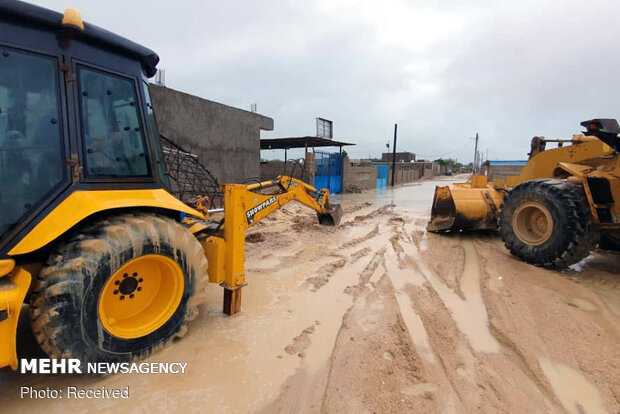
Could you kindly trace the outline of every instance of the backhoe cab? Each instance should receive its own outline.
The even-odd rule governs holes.
[[[255,185],[222,185],[224,219],[214,219],[214,212],[198,205],[186,205],[171,194],[147,80],[155,74],[159,57],[151,50],[83,21],[78,11],[68,8],[64,15],[22,2],[7,0],[0,3],[0,229],[0,367],[17,368],[16,326],[24,299],[30,306],[30,319],[34,335],[45,352],[52,358],[77,358],[84,362],[126,362],[146,357],[185,333],[187,322],[196,316],[207,282],[218,283],[224,288],[224,312],[232,315],[241,309],[241,289],[245,285],[244,256],[245,230],[292,200],[316,210],[320,223],[338,225],[341,213],[339,206],[330,202],[329,193],[287,176]]]

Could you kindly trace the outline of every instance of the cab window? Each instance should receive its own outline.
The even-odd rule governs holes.
[[[148,166],[144,136],[139,117],[137,96],[134,82],[128,79],[104,72],[83,67],[78,67],[79,96],[81,113],[82,134],[85,163],[85,176],[93,178],[118,177],[145,177],[151,175]]]
[[[35,206],[44,200],[49,193],[63,181],[65,172],[61,129],[57,61],[51,58],[17,51],[0,47],[0,188],[2,192],[0,199],[0,236],[4,236],[13,227]]]

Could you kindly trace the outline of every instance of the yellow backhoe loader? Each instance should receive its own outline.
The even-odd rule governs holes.
[[[528,162],[519,176],[511,176],[488,183],[486,175],[474,175],[469,183],[460,183],[436,188],[427,231],[436,232],[498,229],[503,241],[512,254],[524,261],[535,265],[553,268],[564,268],[581,260],[598,245],[603,248],[617,250],[620,245],[620,162],[617,155],[620,150],[620,127],[615,119],[594,119],[580,123],[587,130],[567,140],[551,140],[540,137],[533,137]],[[559,143],[557,148],[545,149],[548,142]]]
[[[85,22],[75,9],[67,9],[64,15],[19,1],[3,0],[0,7],[0,367],[17,368],[16,329],[23,302],[30,304],[31,327],[40,346],[52,358],[76,358],[86,362],[128,362],[143,358],[185,333],[187,322],[195,317],[207,283],[219,283],[224,289],[223,311],[231,316],[241,309],[241,290],[245,283],[244,256],[245,231],[284,204],[294,200],[317,211],[320,224],[337,225],[341,214],[339,205],[331,203],[328,190],[318,190],[295,178],[282,176],[275,180],[249,185],[222,185],[224,208],[208,211],[204,197],[190,207],[171,195],[146,78],[154,76],[159,58],[153,51]]]

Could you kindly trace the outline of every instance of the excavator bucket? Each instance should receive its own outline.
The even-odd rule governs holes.
[[[504,196],[504,192],[494,189],[491,185],[483,187],[477,187],[469,183],[458,183],[448,186],[436,187],[431,214],[431,218],[426,229],[431,232],[438,232],[447,231],[497,229],[497,215]]]
[[[318,218],[321,225],[336,226],[340,223],[343,213],[342,209],[340,204],[329,204],[325,209],[325,213],[317,213]]]

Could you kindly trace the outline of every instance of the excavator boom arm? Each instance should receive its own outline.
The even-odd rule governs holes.
[[[245,231],[290,201],[296,201],[313,209],[317,212],[320,224],[329,225],[337,225],[342,215],[341,205],[331,203],[328,189],[318,190],[300,180],[286,176],[280,176],[275,180],[247,185],[239,184],[221,185],[224,195],[224,221],[219,224],[217,232],[209,233],[208,226],[191,220],[185,222],[201,243],[209,264],[208,270],[210,282],[219,283],[224,289],[223,312],[232,315],[240,311],[241,305],[241,288],[246,285],[244,265],[245,259]],[[266,194],[258,191],[272,190],[276,190]]]
[[[286,176],[280,176],[275,180],[267,181],[246,186],[246,192],[241,193],[242,205],[246,207],[245,214],[247,227],[251,227],[275,211],[291,201],[296,201],[316,211],[321,224],[326,224],[337,225],[341,217],[339,206],[330,202],[329,191],[325,189],[319,190],[298,179]],[[276,188],[277,192],[270,194],[264,194],[253,192],[257,190],[267,190]],[[323,219],[332,218],[331,222],[324,222]]]

